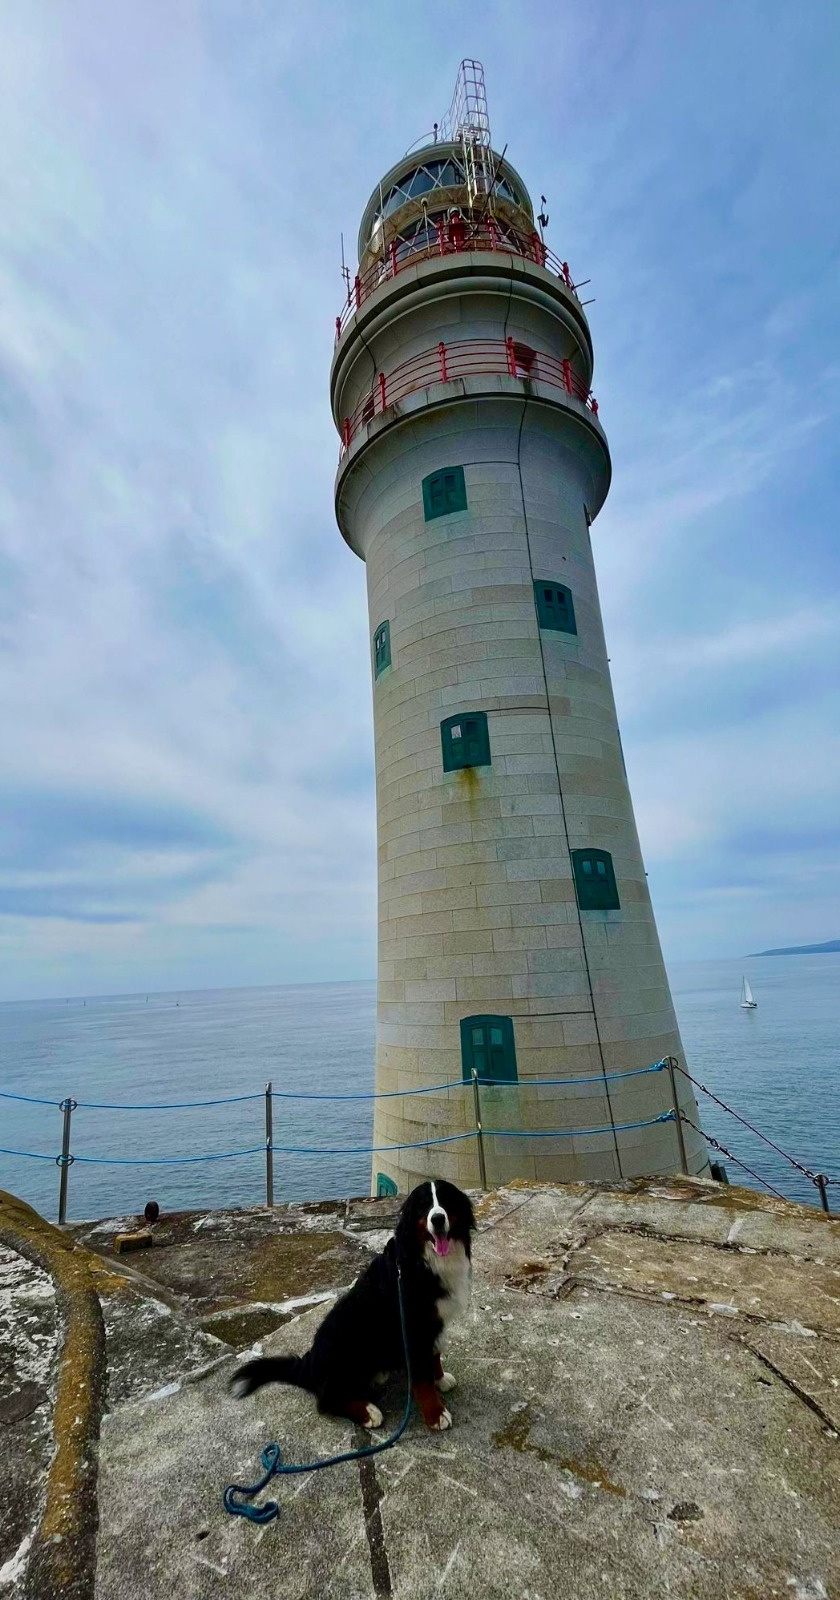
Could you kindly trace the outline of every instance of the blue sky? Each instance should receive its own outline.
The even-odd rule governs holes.
[[[339,230],[350,242],[376,180],[446,109],[461,56],[484,60],[494,140],[550,208],[549,244],[590,286],[597,392],[615,463],[612,494],[592,533],[627,762],[666,959],[675,961],[840,936],[840,554],[838,550],[838,204],[840,12],[832,0],[665,3],[365,4],[239,0],[79,0],[70,8],[8,0],[0,31],[0,998],[373,976],[376,848],[364,570],[336,532],[331,491],[338,448],[328,409],[328,370],[340,297]]]

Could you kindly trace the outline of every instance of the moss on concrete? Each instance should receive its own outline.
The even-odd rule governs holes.
[[[262,1340],[292,1319],[293,1313],[280,1311],[270,1307],[246,1306],[231,1312],[222,1312],[203,1320],[202,1325],[203,1330],[234,1349],[241,1350],[258,1340]]]
[[[91,1275],[89,1255],[14,1196],[0,1190],[0,1240],[49,1273],[55,1287],[64,1333],[53,1414],[55,1451],[49,1472],[41,1521],[33,1541],[23,1593],[35,1600],[49,1600],[54,1595],[79,1600],[93,1595],[97,1527],[97,1445],[103,1406],[105,1373],[105,1336],[101,1308]]]
[[[202,1319],[247,1303],[278,1304],[293,1298],[350,1283],[369,1256],[363,1245],[339,1231],[278,1231],[267,1216],[261,1217],[262,1226],[256,1229],[246,1214],[225,1213],[218,1231],[192,1230],[188,1237],[168,1240],[164,1236],[134,1264],[149,1287],[157,1285]]]
[[[580,1480],[619,1497],[625,1497],[627,1491],[620,1485],[612,1481],[604,1468],[594,1455],[583,1458],[564,1456],[541,1445],[532,1439],[531,1432],[536,1420],[529,1405],[525,1404],[513,1414],[505,1426],[492,1435],[492,1443],[497,1448],[514,1450],[520,1453],[529,1453],[542,1462],[550,1463]]]

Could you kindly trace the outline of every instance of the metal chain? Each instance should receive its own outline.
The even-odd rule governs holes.
[[[727,1104],[687,1071],[674,1057],[674,1064],[692,1084],[779,1154],[812,1182],[816,1182],[816,1174],[790,1155]],[[829,1179],[830,1183],[838,1180]]]
[[[758,1173],[737,1157],[721,1143],[695,1124],[682,1110],[681,1119],[700,1134],[710,1146],[738,1165],[752,1176],[772,1193],[782,1200],[787,1200],[786,1196],[779,1191]]]

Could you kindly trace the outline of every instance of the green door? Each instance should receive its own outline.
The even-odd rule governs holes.
[[[567,586],[547,580],[534,580],[534,591],[538,622],[541,629],[566,632],[576,635],[577,631],[572,594]]]
[[[571,856],[578,902],[580,910],[620,910],[620,904],[612,859],[607,851],[590,848],[571,851]]]
[[[444,720],[441,725],[443,771],[451,771],[478,766],[489,765],[491,761],[487,715],[483,712],[465,712]]]
[[[510,1017],[490,1015],[463,1018],[460,1025],[463,1079],[469,1081],[474,1069],[479,1079],[492,1082],[517,1082],[517,1071],[514,1038],[513,1021]]]

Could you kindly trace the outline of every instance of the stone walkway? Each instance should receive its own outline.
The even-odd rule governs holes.
[[[512,1186],[482,1198],[471,1310],[453,1334],[447,1365],[457,1374],[452,1432],[431,1436],[416,1419],[395,1450],[364,1462],[277,1482],[280,1520],[262,1529],[226,1515],[220,1503],[224,1483],[255,1481],[262,1446],[277,1438],[288,1460],[306,1461],[346,1448],[360,1437],[346,1424],[318,1417],[311,1396],[274,1386],[238,1404],[225,1388],[240,1349],[303,1350],[333,1292],[347,1285],[392,1225],[393,1202],[356,1201],[163,1219],[151,1248],[119,1261],[110,1247],[121,1218],[58,1236],[62,1250],[84,1266],[103,1309],[109,1367],[98,1476],[99,1537],[95,1572],[82,1547],[73,1592],[106,1600],[331,1596],[338,1600],[515,1597],[524,1600],[770,1600],[821,1600],[840,1595],[840,1224],[808,1209],[699,1181],[644,1181],[626,1185]],[[19,1519],[0,1531],[0,1595],[57,1593]],[[12,1274],[12,1318],[49,1317],[47,1280],[34,1276],[23,1291]],[[0,1394],[0,1429],[12,1436],[28,1421],[22,1414],[3,1422],[2,1396],[14,1393],[7,1376]],[[43,1480],[43,1440],[31,1442],[31,1481]],[[385,1422],[396,1425],[403,1397],[394,1390]]]

